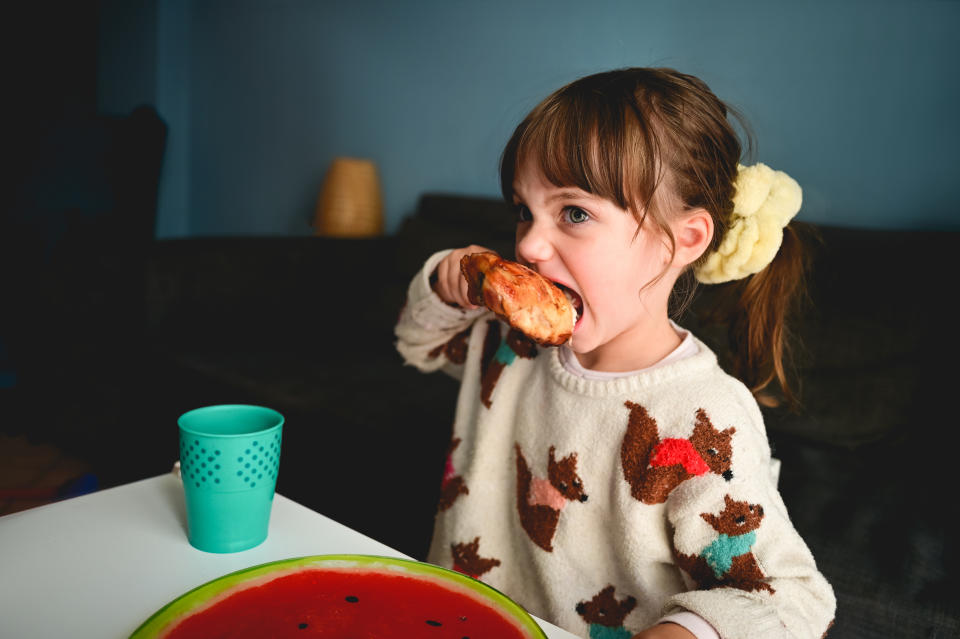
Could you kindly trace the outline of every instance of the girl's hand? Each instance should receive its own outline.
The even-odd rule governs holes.
[[[682,626],[674,623],[661,623],[645,630],[634,636],[632,639],[696,639],[695,635]]]
[[[463,256],[491,250],[477,245],[471,245],[467,247],[454,250],[438,264],[434,272],[435,280],[431,277],[433,291],[445,302],[466,309],[474,309],[478,307],[469,301],[467,295],[468,285],[460,270],[460,261]]]

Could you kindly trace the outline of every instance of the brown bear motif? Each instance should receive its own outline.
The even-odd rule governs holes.
[[[534,477],[518,443],[516,445],[517,491],[517,504],[521,525],[535,544],[548,552],[552,551],[552,540],[558,524],[560,513],[569,501],[587,502],[588,497],[584,492],[582,481],[576,471],[577,454],[573,453],[559,460],[555,460],[555,447],[550,447],[549,454],[547,478]]]
[[[493,568],[501,564],[501,560],[494,558],[486,558],[480,557],[478,553],[480,538],[476,537],[472,542],[466,543],[457,543],[451,544],[451,551],[454,570],[475,578],[475,579],[488,572]]]
[[[445,343],[431,350],[428,354],[429,359],[434,359],[444,354],[451,363],[457,364],[461,364],[465,362],[468,348],[468,338],[471,329],[469,328],[458,333]]]
[[[698,589],[704,590],[716,587],[731,586],[747,591],[765,590],[771,594],[776,591],[768,584],[751,551],[756,539],[756,532],[762,521],[764,514],[762,506],[732,499],[731,495],[724,495],[725,506],[720,514],[702,513],[701,517],[719,533],[717,538],[705,547],[696,555],[688,555],[675,551],[676,562],[697,584]]]
[[[444,511],[451,507],[455,499],[462,494],[468,494],[469,491],[462,477],[457,475],[453,465],[452,458],[453,452],[462,441],[458,438],[454,438],[451,442],[447,455],[438,508],[439,511]]]
[[[481,402],[489,409],[492,403],[492,394],[499,378],[505,367],[511,364],[518,357],[532,360],[537,354],[536,343],[515,329],[510,329],[505,338],[501,339],[500,323],[496,320],[489,320],[481,361],[482,378],[481,383]]]
[[[734,476],[731,469],[732,455],[731,439],[735,431],[734,426],[718,432],[704,409],[698,409],[693,433],[688,439],[670,438],[660,440],[656,421],[643,406],[628,401],[624,403],[630,410],[627,427],[621,448],[621,460],[624,477],[630,486],[632,496],[646,504],[664,503],[672,490],[685,480],[710,472],[720,475],[729,481]]]
[[[615,589],[613,585],[608,585],[597,594],[589,601],[576,604],[576,611],[589,625],[589,635],[591,639],[628,639],[634,634],[627,630],[623,626],[625,618],[635,607],[637,602],[634,597],[628,596],[622,600],[618,601],[615,596]]]

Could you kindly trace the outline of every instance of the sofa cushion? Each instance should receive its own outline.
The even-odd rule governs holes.
[[[393,243],[388,238],[340,239],[316,237],[204,237],[158,241],[152,256],[148,286],[149,334],[168,343],[174,350],[215,345],[254,349],[276,346],[320,347],[345,335],[354,340],[372,331],[391,331],[405,289],[393,261]]]

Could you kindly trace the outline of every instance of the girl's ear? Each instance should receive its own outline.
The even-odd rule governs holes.
[[[698,208],[688,212],[676,222],[673,230],[676,243],[674,262],[677,266],[684,267],[696,261],[708,248],[713,237],[714,225],[711,214],[703,208]]]

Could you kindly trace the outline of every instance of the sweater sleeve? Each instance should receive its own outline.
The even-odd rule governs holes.
[[[723,639],[745,639],[751,636],[820,639],[831,624],[836,605],[832,588],[817,568],[813,556],[793,526],[776,486],[776,477],[759,411],[747,409],[725,415],[718,411],[724,424],[736,423],[728,479],[710,472],[683,483],[672,492],[667,503],[667,512],[672,528],[675,560],[691,590],[673,596],[667,601],[664,612],[691,611],[709,622]]]
[[[451,251],[445,250],[431,256],[420,271],[415,275],[408,288],[407,298],[395,329],[397,339],[396,348],[407,364],[412,365],[424,372],[443,370],[457,379],[461,379],[470,331],[476,319],[489,312],[484,309],[463,309],[446,304],[430,287],[430,275],[439,263]]]

